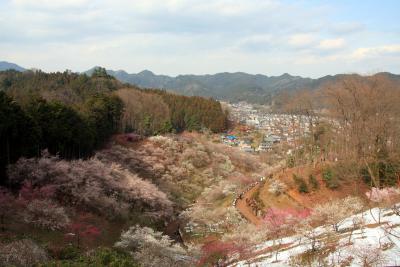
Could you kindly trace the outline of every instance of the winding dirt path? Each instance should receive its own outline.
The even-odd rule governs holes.
[[[251,208],[247,205],[246,200],[246,198],[250,199],[254,192],[256,192],[260,187],[260,183],[258,183],[249,190],[243,194],[242,198],[241,199],[239,198],[236,203],[236,207],[241,214],[250,222],[256,225],[261,225],[261,221],[258,217],[253,214]]]

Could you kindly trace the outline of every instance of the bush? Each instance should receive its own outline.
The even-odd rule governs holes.
[[[287,167],[289,168],[293,168],[295,165],[295,160],[293,156],[289,156],[286,161]]]
[[[319,188],[319,183],[315,176],[312,174],[309,175],[308,183],[311,187],[314,190],[318,190]]]
[[[291,256],[289,259],[289,266],[293,267],[314,266],[328,266],[328,261],[324,256],[323,252],[320,250],[312,250],[312,249],[301,253],[297,255]]]
[[[331,169],[325,169],[322,174],[324,182],[325,182],[326,186],[330,189],[337,189],[339,186],[339,181],[337,177],[336,177]]]
[[[81,257],[80,261],[84,262],[89,266],[106,266],[125,267],[129,267],[140,266],[134,262],[134,261],[128,254],[121,252],[108,248],[102,248],[91,252],[86,257]]]
[[[397,184],[398,180],[398,176],[399,168],[398,164],[393,163],[389,162],[380,162],[376,163],[370,164],[370,168],[376,178],[377,176],[379,180],[379,185],[377,184],[373,184],[372,181],[371,176],[367,168],[365,167],[361,169],[361,175],[365,183],[376,187],[379,186],[394,186]]]
[[[80,253],[80,251],[78,247],[71,245],[69,245],[65,247],[59,252],[58,258],[62,260],[69,260],[76,259],[79,257]]]
[[[296,174],[293,174],[293,179],[295,183],[297,186],[299,192],[302,193],[308,193],[309,191],[308,187],[305,181],[301,176],[297,176]]]
[[[287,187],[284,183],[276,179],[274,179],[270,184],[268,190],[271,193],[277,196],[278,196],[286,191]]]

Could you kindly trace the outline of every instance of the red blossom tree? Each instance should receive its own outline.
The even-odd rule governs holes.
[[[95,239],[100,236],[101,232],[100,229],[90,223],[91,216],[87,214],[82,214],[74,221],[70,224],[67,228],[69,232],[65,234],[65,237],[69,240],[73,240],[76,242],[76,246],[79,248],[81,245],[82,241],[90,241]]]

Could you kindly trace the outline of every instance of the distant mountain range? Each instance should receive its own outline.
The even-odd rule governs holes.
[[[180,94],[192,96],[195,95],[199,96],[212,97],[222,100],[237,101],[245,100],[251,102],[266,103],[276,91],[283,89],[293,90],[307,87],[315,82],[313,79],[296,76],[292,76],[286,73],[280,76],[266,76],[260,74],[254,75],[241,72],[231,73],[224,72],[212,75],[179,75],[174,77],[163,75],[157,75],[147,69],[137,74],[130,74],[122,70],[117,71],[107,70],[107,73],[113,76],[123,82],[136,85],[145,88],[159,88],[173,91]],[[95,67],[84,73],[91,75]]]
[[[279,76],[269,76],[258,74],[255,75],[242,72],[230,73],[225,72],[211,75],[179,75],[175,77],[164,75],[157,75],[152,72],[147,70],[134,74],[130,74],[123,70],[107,70],[108,74],[113,76],[122,82],[136,85],[143,88],[157,88],[164,89],[185,95],[194,96],[192,95],[211,97],[221,100],[232,101],[246,101],[256,103],[268,104],[278,92],[288,91],[292,91],[300,89],[316,89],[327,83],[337,81],[353,74],[347,74],[329,75],[316,79],[293,76],[287,73]],[[15,64],[7,62],[0,62],[0,70],[14,69],[18,71],[24,71],[25,69]],[[385,75],[394,80],[400,82],[400,75],[392,74],[387,72],[383,72],[375,75]],[[97,66],[83,73],[91,75]]]
[[[254,75],[241,72],[231,73],[224,72],[211,75],[179,75],[174,77],[163,75],[157,75],[147,69],[137,74],[130,74],[122,70],[117,71],[107,70],[108,73],[123,82],[136,85],[145,88],[160,88],[176,92],[177,93],[191,96],[196,95],[200,96],[213,97],[220,100],[237,101],[246,101],[256,103],[269,103],[277,92],[286,91],[292,91],[300,89],[315,89],[320,87],[324,84],[342,79],[353,74],[347,74],[329,75],[316,79],[293,76],[287,73],[280,76],[268,76],[259,74]],[[400,75],[388,73],[379,73],[378,75],[386,75],[400,83]],[[85,72],[90,75],[96,67]]]
[[[16,64],[4,61],[0,61],[0,71],[11,70],[21,71],[21,72],[26,70],[26,69]]]

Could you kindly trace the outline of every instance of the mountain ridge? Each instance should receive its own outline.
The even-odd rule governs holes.
[[[275,95],[284,92],[290,92],[303,89],[317,89],[327,83],[334,82],[349,76],[359,74],[342,74],[328,75],[318,78],[312,78],[292,75],[287,72],[277,76],[269,76],[262,74],[251,74],[243,72],[223,72],[212,74],[182,74],[175,76],[156,74],[150,70],[146,69],[137,73],[129,73],[123,69],[115,70],[108,69],[107,73],[122,82],[135,85],[142,88],[158,88],[189,96],[196,96],[211,97],[220,100],[235,102],[240,101],[245,101],[253,103],[267,104],[271,104]],[[16,64],[8,62],[0,61],[0,71],[4,70],[13,69],[20,71],[25,71],[26,69]],[[387,72],[380,72],[373,75],[384,75],[395,81],[400,83],[400,75]],[[91,75],[95,69],[100,67],[96,66],[82,73]]]
[[[0,71],[13,70],[19,71],[22,72],[26,70],[26,69],[14,63],[9,62],[5,61],[0,61]]]
[[[192,74],[176,75],[178,76],[159,75],[148,70],[144,70],[138,73],[129,73],[125,71],[119,71],[107,70],[108,74],[113,76],[122,82],[133,84],[143,88],[159,88],[173,91],[180,94],[192,96],[195,95],[215,98],[220,100],[233,101],[246,101],[256,103],[271,103],[273,96],[280,92],[286,91],[289,92],[302,89],[317,89],[327,83],[334,82],[343,78],[357,74],[342,74],[328,75],[318,78],[313,78],[290,75],[288,72],[278,76],[269,76],[262,74],[250,74],[243,72],[224,72],[213,74],[196,75]],[[381,72],[373,75],[385,75],[394,80],[400,82],[400,75],[389,73],[391,72]],[[95,67],[85,72],[88,76],[94,71]]]

